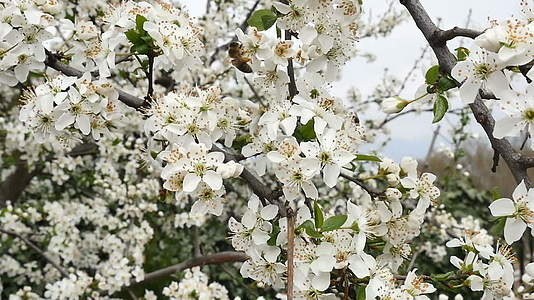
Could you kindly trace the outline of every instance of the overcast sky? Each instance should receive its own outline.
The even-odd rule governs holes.
[[[364,98],[371,93],[374,88],[381,80],[386,67],[391,74],[401,77],[409,72],[425,44],[424,38],[410,18],[394,30],[392,34],[386,38],[361,40],[359,47],[364,52],[373,52],[377,58],[374,62],[369,63],[363,58],[354,59],[343,68],[343,79],[335,84],[335,94],[339,96],[345,96],[348,89],[353,86],[359,89]],[[472,10],[469,27],[475,29],[483,29],[487,27],[489,19],[503,20],[519,13],[519,0],[420,0],[434,20],[441,18],[440,24],[442,28],[447,29],[456,26],[465,26],[469,11]],[[412,156],[420,158],[425,157],[435,126],[431,124],[432,118],[431,112],[418,116],[412,114],[406,117],[400,117],[397,121],[391,122],[389,127],[394,137],[393,141],[386,147],[385,154],[397,160],[404,156]],[[388,1],[384,0],[364,0],[364,11],[377,16],[386,9]],[[194,17],[203,13],[205,8],[205,0],[182,0]],[[423,83],[422,71],[416,70],[417,77],[408,83],[404,97],[411,97],[419,85]],[[486,139],[478,125],[474,124],[473,129]],[[437,146],[447,143],[445,139],[439,137]],[[450,48],[454,50],[460,41],[455,40]],[[457,98],[451,105],[455,106],[462,105]],[[446,127],[448,122],[444,119],[441,123]],[[466,46],[470,45],[470,40],[464,40]],[[396,4],[398,8],[402,8],[400,4]]]

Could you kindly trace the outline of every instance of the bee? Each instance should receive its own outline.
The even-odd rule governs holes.
[[[252,69],[250,65],[248,64],[251,60],[251,59],[243,56],[244,52],[242,46],[243,45],[238,42],[231,42],[228,48],[228,54],[230,58],[232,58],[231,62],[233,66],[234,66],[239,70],[242,72],[247,73],[252,73]]]

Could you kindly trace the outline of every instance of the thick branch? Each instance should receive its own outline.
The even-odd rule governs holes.
[[[523,159],[520,153],[516,152],[507,139],[496,139],[493,135],[493,130],[495,121],[479,94],[474,103],[469,105],[478,123],[482,126],[488,137],[493,148],[505,161],[513,175],[517,183],[524,180],[530,185],[529,179],[527,175],[527,165],[522,163]],[[432,48],[439,62],[440,67],[445,73],[450,73],[456,63],[455,58],[446,45],[446,40],[444,41],[443,36],[451,35],[445,33],[436,26],[418,0],[399,0],[408,10],[410,14]]]
[[[167,277],[173,274],[193,267],[213,264],[217,264],[231,262],[240,262],[244,261],[248,259],[247,255],[241,252],[228,251],[218,253],[194,258],[175,265],[171,266],[146,274],[143,280],[139,282],[131,281],[129,287],[141,285],[158,279]]]
[[[6,206],[7,201],[17,202],[17,201],[25,189],[30,183],[32,178],[36,176],[42,169],[42,165],[35,166],[34,170],[30,172],[28,169],[26,161],[22,160],[17,160],[15,171],[7,177],[4,181],[0,183],[0,209]],[[97,145],[93,143],[84,143],[86,144],[81,144],[75,147],[65,155],[76,157],[74,156],[78,156],[97,153]]]
[[[40,168],[36,167],[33,171],[29,171],[25,160],[17,160],[15,171],[8,176],[0,185],[0,208],[5,207],[8,200],[9,201],[16,202],[30,182],[32,178],[40,172]]]

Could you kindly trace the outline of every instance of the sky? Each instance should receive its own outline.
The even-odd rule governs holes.
[[[370,62],[362,58],[355,58],[345,65],[342,71],[343,75],[340,81],[334,84],[334,94],[343,98],[351,87],[357,88],[364,98],[371,93],[376,85],[382,80],[384,69],[388,68],[388,73],[403,78],[403,74],[408,73],[426,45],[424,38],[411,19],[408,19],[395,28],[391,35],[385,38],[370,38],[359,41],[359,47],[362,52],[371,52],[376,55],[376,61]],[[471,11],[468,28],[482,30],[488,27],[489,19],[503,20],[519,13],[519,0],[421,0],[422,4],[434,21],[439,20],[440,28],[447,29],[457,26],[464,27]],[[388,127],[394,138],[384,149],[384,155],[397,160],[404,156],[424,158],[428,150],[436,125],[432,125],[432,113],[424,113],[419,115],[410,114],[390,123]],[[364,12],[379,16],[388,6],[389,1],[383,0],[364,0]],[[423,70],[417,69],[414,78],[408,82],[405,92],[401,96],[408,98],[412,97],[419,85],[423,84]],[[186,5],[193,16],[198,16],[204,12],[206,0],[184,0],[178,1]],[[443,136],[439,136],[436,144],[437,148],[447,145],[447,130],[454,121],[454,116],[447,116],[441,122]],[[455,49],[462,41],[464,46],[469,47],[472,41],[465,39],[457,39],[450,44],[450,49]],[[487,140],[483,132],[478,124],[472,124],[471,130]],[[460,99],[453,99],[450,108],[462,106]],[[397,8],[404,9],[401,5],[396,3]],[[424,66],[431,67],[430,60]]]

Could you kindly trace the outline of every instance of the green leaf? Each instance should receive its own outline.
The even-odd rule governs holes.
[[[127,38],[132,44],[137,45],[143,44],[144,42],[142,39],[140,34],[135,30],[132,29],[127,31],[126,30],[125,34]]]
[[[462,61],[466,60],[470,53],[470,50],[464,47],[459,47],[455,49],[457,58],[457,61]]]
[[[448,109],[448,100],[442,95],[438,95],[438,96],[434,104],[433,110],[434,116],[433,123],[439,122],[444,116]]]
[[[294,133],[294,137],[298,140],[296,141],[302,142],[311,141],[316,139],[316,134],[314,130],[314,120],[312,119],[309,121],[304,125],[299,125],[296,129]]]
[[[280,232],[280,227],[275,224],[274,226],[273,224],[273,229],[271,233],[269,235],[270,238],[269,239],[267,242],[268,245],[271,246],[275,246],[276,244],[277,237]]]
[[[365,286],[359,285],[356,290],[356,300],[364,300],[366,299]]]
[[[345,223],[347,219],[347,215],[341,215],[337,216],[333,216],[329,218],[326,220],[321,228],[323,232],[324,232],[332,231],[338,229]]]
[[[137,16],[136,14],[136,29],[139,33],[143,33],[146,32],[143,28],[143,24],[148,20],[143,16],[138,14]]]
[[[427,84],[434,84],[437,82],[438,82],[440,75],[439,65],[436,65],[432,67],[426,72],[425,79]]]
[[[272,26],[273,26],[277,19],[277,15],[275,13],[268,9],[262,9],[254,12],[251,16],[247,21],[247,22],[250,26],[255,27],[260,31],[263,31],[268,29]]]
[[[439,90],[443,92],[457,87],[456,81],[451,77],[449,76],[442,76],[439,80],[438,84],[439,86]]]
[[[366,161],[381,162],[381,159],[376,156],[371,155],[357,154],[355,159],[354,160],[362,161]]]
[[[237,150],[237,151],[241,152],[243,147],[248,144],[252,142],[252,136],[249,134],[244,134],[246,135],[237,136],[239,137],[235,138],[232,144],[232,148]]]
[[[307,220],[297,228],[297,230],[304,229],[307,235],[308,234],[310,237],[315,238],[321,238],[323,237],[322,233],[318,232],[315,228],[314,224],[311,220]]]
[[[145,43],[141,44],[134,44],[131,48],[131,52],[137,53],[139,54],[148,55],[148,54],[150,50],[150,46],[148,44],[144,44]]]
[[[490,231],[493,235],[498,236],[502,236],[502,234],[503,234],[506,221],[506,217],[502,217],[497,219],[497,223],[492,227]]]
[[[304,222],[295,229],[298,230],[310,228],[314,230],[315,230],[315,228],[314,224],[311,220],[307,220]]]
[[[431,278],[438,281],[442,281],[447,279],[454,275],[455,275],[455,273],[454,271],[450,271],[450,272],[442,274],[437,274],[431,275]]]
[[[314,201],[314,208],[315,226],[316,228],[320,228],[323,226],[324,220],[324,216],[322,211],[317,201]]]

